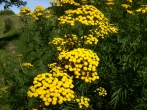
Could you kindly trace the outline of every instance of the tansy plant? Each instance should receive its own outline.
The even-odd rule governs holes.
[[[57,45],[57,49],[61,51],[64,50],[71,50],[78,47],[82,47],[95,45],[98,43],[98,39],[99,37],[103,38],[109,34],[112,33],[117,33],[118,31],[118,30],[114,25],[109,23],[108,19],[104,16],[104,14],[100,12],[97,8],[91,5],[80,5],[82,6],[74,10],[72,10],[70,9],[65,11],[65,15],[61,16],[58,18],[60,26],[67,27],[70,29],[68,31],[66,30],[64,37],[60,38],[54,38],[52,42],[50,42],[50,44],[52,43],[56,45]],[[63,31],[64,33],[64,30]]]
[[[35,85],[30,87],[30,91],[28,91],[28,96],[31,97],[37,97],[41,99],[41,101],[43,101],[45,106],[49,106],[50,104],[54,105],[58,104],[62,104],[65,101],[70,101],[75,97],[74,95],[74,91],[71,89],[74,87],[72,83],[72,77],[70,77],[65,71],[65,73],[62,71],[59,73],[54,74],[50,73],[45,73],[41,74],[36,77],[35,76],[33,83]]]
[[[62,66],[64,66],[64,69],[68,71],[69,74],[70,72],[72,76],[75,76],[75,78],[79,78],[85,81],[85,82],[89,82],[90,83],[96,80],[97,79],[99,79],[99,77],[96,71],[96,67],[98,66],[99,62],[99,58],[93,51],[86,49],[82,48],[78,48],[71,51],[67,52],[64,51],[59,54],[58,59],[61,63]]]
[[[36,7],[31,13],[31,10],[27,7],[25,7],[21,8],[20,13],[17,15],[20,17],[25,16],[29,16],[33,18],[34,20],[38,20],[42,18],[41,17],[47,18],[51,18],[50,10],[46,9],[42,6],[36,6]]]
[[[125,1],[117,0],[58,0],[54,2],[52,0],[51,2],[53,6],[49,8],[49,10],[41,6],[37,6],[34,11],[30,11],[30,9],[25,7],[21,9],[20,15],[19,15],[22,20],[27,20],[30,22],[25,22],[27,26],[26,31],[22,30],[23,33],[21,37],[23,48],[19,46],[24,59],[22,59],[23,63],[19,62],[16,65],[15,63],[9,64],[8,58],[12,59],[12,57],[7,57],[6,63],[2,63],[0,71],[6,80],[7,85],[3,86],[8,87],[5,93],[3,91],[5,97],[0,99],[5,103],[13,109],[11,110],[24,110],[28,109],[37,110],[78,110],[82,109],[87,110],[135,110],[134,106],[140,109],[138,104],[145,109],[147,100],[146,93],[146,65],[147,60],[146,55],[147,55],[146,42],[147,25],[146,20],[146,5],[144,4],[138,5],[140,1],[132,0],[123,0]],[[109,20],[118,25],[119,27],[119,34],[118,29],[115,25],[110,23]],[[22,56],[20,53],[18,57]]]
[[[22,38],[23,42],[20,47],[21,47],[22,45],[23,49],[20,49],[23,56],[24,61],[27,61],[33,64],[34,66],[34,63],[38,65],[39,68],[43,68],[43,67],[47,68],[47,63],[50,63],[45,61],[53,60],[47,57],[48,52],[49,54],[51,50],[53,55],[54,53],[50,47],[48,46],[48,42],[52,39],[54,34],[56,34],[56,32],[54,32],[55,23],[54,22],[51,10],[47,8],[46,9],[42,6],[38,5],[40,6],[36,6],[34,10],[32,12],[29,8],[25,7],[21,8],[19,16],[25,26],[21,28],[22,36],[23,36]],[[24,33],[26,34],[23,34]],[[41,65],[43,66],[40,66]]]
[[[97,68],[100,60],[96,53],[89,49],[86,49],[86,46],[90,44],[91,46],[96,45],[98,41],[98,37],[102,37],[103,38],[110,33],[117,33],[118,29],[116,27],[109,23],[107,18],[95,7],[91,5],[81,5],[79,1],[79,3],[73,1],[65,0],[61,0],[61,1],[54,3],[52,2],[55,6],[60,7],[65,6],[63,5],[69,4],[77,6],[77,8],[73,10],[71,9],[66,10],[64,15],[63,15],[58,18],[59,24],[60,27],[68,26],[69,29],[70,30],[64,33],[64,27],[63,30],[63,37],[58,37],[53,39],[49,44],[53,44],[57,46],[57,51],[58,49],[59,53],[56,59],[56,62],[48,65],[51,69],[48,73],[43,73],[34,78],[33,84],[30,88],[28,92],[28,96],[31,98],[34,97],[41,101],[42,102],[39,102],[44,104],[40,107],[47,108],[51,108],[56,105],[57,106],[61,106],[68,102],[69,103],[73,102],[79,104],[76,106],[76,110],[78,106],[79,109],[84,108],[89,108],[89,104],[90,100],[87,96],[88,91],[86,93],[84,89],[79,89],[80,86],[82,86],[86,89],[90,88],[90,85],[96,81],[96,80],[100,80],[97,72]],[[106,95],[106,90],[103,88],[98,89],[100,94],[96,94],[102,96]],[[82,30],[83,28],[83,32],[81,33],[77,30],[76,29],[78,25]]]

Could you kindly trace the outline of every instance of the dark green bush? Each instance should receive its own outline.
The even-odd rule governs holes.
[[[0,15],[14,15],[15,13],[11,10],[1,10],[0,13]]]

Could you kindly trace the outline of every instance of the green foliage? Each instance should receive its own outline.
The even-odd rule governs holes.
[[[23,32],[21,33],[27,33],[24,35],[22,35],[22,38],[25,42],[21,45],[23,49],[22,52],[23,55],[25,60],[31,62],[32,64],[36,64],[39,68],[41,64],[42,65],[41,67],[44,67],[47,69],[42,69],[44,72],[48,70],[48,68],[47,66],[49,62],[53,62],[54,61],[54,57],[56,57],[56,52],[55,47],[52,47],[48,45],[49,41],[52,39],[53,35],[56,35],[55,28],[50,20],[43,19],[43,18],[37,21],[34,21],[30,19],[24,18],[27,21],[23,21],[25,22],[25,24],[21,31]]]
[[[15,13],[11,10],[1,10],[0,13],[0,15],[14,15]]]
[[[3,75],[1,74],[4,78],[4,82],[3,82],[8,88],[7,90],[6,88],[6,93],[4,97],[3,98],[3,102],[5,105],[5,103],[10,105],[11,110],[18,110],[22,109],[27,108],[26,105],[28,105],[28,98],[26,93],[28,89],[28,88],[31,84],[34,76],[36,76],[36,72],[39,71],[33,68],[34,67],[30,68],[22,68],[21,63],[22,61],[20,57],[19,56],[17,60],[17,58],[15,59],[19,62],[12,62],[12,60],[11,59],[7,59],[10,61],[5,64],[6,65],[1,66],[1,73],[3,73]],[[11,74],[10,72],[11,70]],[[10,69],[7,69],[8,68]]]
[[[129,110],[134,109],[134,107],[140,103],[138,100],[143,100],[147,97],[145,95],[144,97],[145,92],[143,92],[143,88],[145,87],[146,81],[146,75],[142,75],[147,73],[146,72],[146,68],[145,70],[147,58],[146,57],[147,51],[145,47],[147,46],[147,40],[145,35],[146,31],[146,14],[140,14],[132,15],[127,13],[126,10],[121,7],[121,2],[120,2],[111,7],[114,10],[106,9],[102,9],[112,13],[106,13],[106,14],[110,19],[110,21],[118,25],[119,29],[119,30],[118,34],[110,36],[110,37],[103,40],[99,42],[99,44],[95,47],[95,51],[97,51],[99,55],[101,60],[99,68],[99,73],[101,78],[101,82],[107,90],[108,94],[107,97],[111,98],[111,100],[109,99],[110,108],[115,110],[117,109],[122,110],[126,109]],[[133,2],[132,7],[137,9],[138,7],[134,5],[136,5],[141,6],[142,4],[137,3]],[[142,102],[141,103],[144,103],[144,101]]]
[[[4,27],[6,32],[12,30],[14,28],[14,24],[11,18],[8,17],[4,19]]]

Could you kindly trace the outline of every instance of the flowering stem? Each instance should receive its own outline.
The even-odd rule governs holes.
[[[19,56],[19,63],[21,68],[24,73],[25,73],[25,72],[21,64],[21,61]]]

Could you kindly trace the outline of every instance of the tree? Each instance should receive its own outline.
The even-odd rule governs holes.
[[[4,7],[4,9],[8,9],[10,6],[14,5],[18,7],[23,6],[24,6],[28,3],[26,1],[18,0],[0,0],[0,6],[3,2],[5,4]]]

